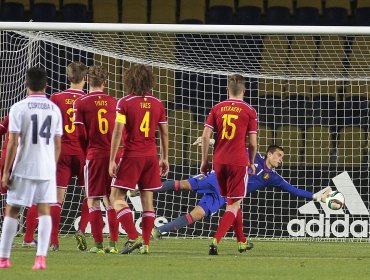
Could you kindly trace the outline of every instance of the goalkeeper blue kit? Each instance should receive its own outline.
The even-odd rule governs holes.
[[[259,190],[265,187],[271,187],[278,188],[291,194],[298,197],[302,197],[312,201],[313,193],[298,188],[290,184],[284,179],[273,169],[269,169],[266,165],[264,157],[258,152],[255,159],[256,172],[254,176],[249,176],[248,183],[247,193],[251,193],[257,190]],[[211,216],[219,210],[226,202],[225,198],[221,197],[215,172],[213,170],[208,176],[198,175],[188,179],[193,191],[204,195],[198,203],[197,205],[203,208],[207,216]]]

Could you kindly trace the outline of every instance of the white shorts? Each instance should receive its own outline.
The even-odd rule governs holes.
[[[55,178],[51,180],[35,180],[29,179],[13,176],[7,193],[7,204],[14,206],[19,206],[30,207],[34,204],[45,203],[57,203],[56,187],[56,183]]]

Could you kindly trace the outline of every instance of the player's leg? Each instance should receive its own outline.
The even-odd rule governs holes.
[[[247,185],[248,180],[247,173],[247,169],[244,167],[214,164],[215,168],[217,179],[219,183],[221,196],[227,196],[227,205],[226,210],[219,223],[219,226],[215,234],[209,249],[209,255],[218,255],[218,250],[217,246],[225,234],[229,229],[234,222],[238,212],[242,198],[246,195]]]
[[[53,204],[50,204],[50,213],[52,220],[52,228],[50,240],[50,249],[53,251],[58,251],[59,249],[59,237],[58,239],[60,224],[61,218],[61,214],[62,206],[64,199],[66,191],[66,187],[58,186],[57,189],[57,203]]]
[[[72,174],[73,164],[72,160],[72,156],[68,155],[61,155],[58,161],[57,166],[56,176],[57,190],[57,202],[50,204],[50,213],[52,221],[52,228],[50,240],[50,249],[54,251],[59,251],[59,239],[58,237],[60,225],[62,205],[64,201],[66,191]]]
[[[103,197],[103,202],[106,208],[107,217],[109,229],[109,233],[110,237],[109,246],[106,247],[105,250],[106,253],[112,253],[117,254],[118,252],[117,245],[119,230],[119,224],[118,222],[116,213],[109,200],[108,197]]]
[[[37,208],[39,217],[39,221],[38,240],[36,257],[35,262],[33,268],[34,270],[45,269],[46,267],[46,258],[50,239],[51,235],[52,225],[52,220],[50,214],[50,207],[48,203],[38,203]]]
[[[81,214],[79,223],[78,228],[74,236],[77,242],[77,248],[81,251],[86,251],[87,249],[87,244],[86,240],[85,233],[86,228],[89,221],[89,209],[87,204],[87,200],[86,193],[84,185],[84,169],[81,163],[81,169],[79,173],[77,182],[80,187],[81,187],[84,197],[81,207]]]
[[[127,192],[128,190],[132,191],[135,190],[138,181],[141,175],[141,171],[143,164],[143,158],[132,158],[122,157],[119,165],[117,171],[117,177],[112,179],[112,186],[111,191],[110,200],[117,214],[117,218],[122,227],[126,232],[128,237],[128,241],[126,242],[124,247],[121,252],[121,254],[129,254],[134,250],[139,248],[142,244],[142,239],[139,235],[137,231],[135,226],[132,212],[128,205],[126,201]],[[158,166],[158,160],[157,163]]]
[[[145,161],[140,174],[141,174],[140,178],[138,182],[138,186],[141,192],[140,196],[143,209],[142,222],[142,227],[143,247],[139,251],[139,253],[144,254],[149,254],[149,246],[152,229],[153,229],[155,220],[155,213],[153,205],[153,191],[157,190],[162,188],[162,183],[159,175],[160,173],[157,156],[152,156],[150,157],[145,157]]]
[[[96,245],[89,250],[92,253],[104,254],[103,243],[103,229],[104,225],[102,213],[100,206],[100,202],[102,197],[106,196],[106,191],[105,187],[106,175],[104,171],[108,172],[108,168],[105,164],[109,161],[105,158],[99,158],[101,159],[86,160],[85,176],[86,184],[86,189],[88,200],[89,216],[89,220],[91,227],[91,231]]]
[[[193,223],[202,219],[206,214],[206,213],[202,207],[198,206],[196,206],[191,212],[179,217],[172,221],[157,228],[154,227],[152,231],[152,235],[154,239],[160,239],[162,234],[165,232],[174,232]]]
[[[103,232],[104,223],[100,206],[100,198],[89,198],[88,200],[89,214],[89,221],[91,226],[91,230],[94,240],[95,244],[89,251],[92,253],[96,253],[103,254],[105,253],[103,247]]]
[[[3,222],[2,229],[0,245],[0,268],[8,268],[11,266],[10,261],[10,256],[13,242],[17,231],[18,223],[18,216],[21,208],[17,206],[6,205],[6,215]]]
[[[249,242],[246,238],[243,231],[243,221],[241,208],[238,209],[237,215],[233,224],[234,232],[237,239],[238,245],[238,251],[241,253],[245,252],[252,249],[253,247],[253,243]]]
[[[34,234],[38,223],[38,216],[37,207],[36,205],[32,205],[27,211],[26,220],[26,229],[22,245],[22,247],[37,247],[37,242],[34,238]]]
[[[110,200],[112,203],[113,207],[116,211],[117,219],[127,234],[128,240],[125,244],[124,248],[122,249],[121,254],[128,254],[137,249],[142,245],[142,240],[137,231],[134,223],[132,211],[126,201],[127,190],[120,188],[112,187],[110,196]]]
[[[142,222],[142,228],[143,246],[140,250],[141,253],[145,254],[149,253],[149,249],[150,239],[151,233],[154,226],[155,217],[155,213],[153,205],[153,192],[151,191],[146,191],[142,190],[140,194],[141,201],[143,209]]]
[[[33,269],[37,270],[46,268],[46,258],[50,239],[52,227],[52,220],[50,214],[50,204],[57,202],[56,187],[56,183],[55,179],[48,181],[36,181],[29,180],[33,183],[32,187],[36,190],[34,192],[33,203],[37,204],[37,208],[39,217],[38,240],[36,257]]]

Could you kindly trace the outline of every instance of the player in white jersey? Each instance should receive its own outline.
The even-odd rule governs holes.
[[[30,207],[33,203],[37,204],[39,219],[38,242],[35,262],[32,268],[37,270],[46,268],[46,259],[51,230],[50,203],[56,203],[56,165],[61,149],[62,121],[60,109],[54,103],[47,99],[44,91],[47,85],[47,78],[45,70],[33,66],[27,72],[26,84],[28,91],[28,97],[12,106],[9,115],[9,140],[2,180],[2,185],[8,189],[6,215],[3,224],[0,245],[0,268],[10,268],[10,263],[9,259],[14,238],[17,230],[19,213],[22,207]],[[14,160],[11,177],[9,171]]]

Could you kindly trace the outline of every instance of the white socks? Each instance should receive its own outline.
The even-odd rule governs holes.
[[[44,216],[39,216],[38,237],[37,253],[36,256],[47,256],[50,238],[52,227],[52,223],[51,216],[49,215],[42,215]]]
[[[16,219],[6,216],[4,219],[2,230],[0,245],[0,257],[3,258],[10,258],[11,251],[14,239],[17,231],[18,223],[18,219]]]

